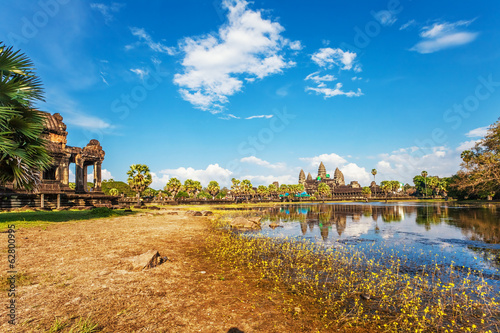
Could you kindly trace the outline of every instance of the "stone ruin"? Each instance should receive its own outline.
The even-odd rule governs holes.
[[[102,176],[102,164],[105,154],[98,140],[92,139],[84,148],[68,146],[66,126],[63,121],[63,117],[58,113],[53,114],[42,112],[45,116],[45,128],[41,137],[48,141],[47,149],[54,160],[52,166],[41,174],[41,183],[38,189],[32,192],[21,189],[16,189],[9,183],[0,186],[0,208],[17,208],[25,206],[34,207],[42,207],[61,208],[61,206],[88,206],[111,205],[116,198],[104,195],[101,188]],[[94,187],[90,192],[87,186],[88,166],[93,166],[93,177]],[[75,184],[75,189],[71,189],[69,185],[69,178],[71,165],[74,164]]]

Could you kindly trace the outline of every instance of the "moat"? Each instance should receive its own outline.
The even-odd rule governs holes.
[[[424,265],[439,265],[443,267],[453,266],[463,271],[482,271],[490,279],[498,281],[500,277],[500,211],[495,205],[483,206],[466,206],[449,203],[412,203],[322,204],[287,205],[268,209],[262,221],[263,229],[257,234],[278,238],[292,238],[311,241],[323,247],[358,250],[377,260],[383,260],[392,255],[398,258],[410,269]],[[270,222],[278,223],[280,227],[274,229],[269,227]]]

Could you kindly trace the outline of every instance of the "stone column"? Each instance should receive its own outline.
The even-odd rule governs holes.
[[[64,186],[69,186],[69,168],[70,164],[69,160],[70,156],[69,156],[62,158],[61,164],[59,168],[61,169],[61,181]]]
[[[93,172],[94,178],[94,191],[99,192],[101,191],[102,175],[102,163],[100,160],[99,162],[95,162],[93,168],[94,166],[94,174]]]
[[[84,192],[88,192],[87,184],[88,180],[88,165],[83,164],[83,186]]]
[[[57,209],[60,209],[61,207],[61,194],[59,194],[61,193],[57,194],[57,206],[56,204]]]
[[[85,191],[86,177],[86,172],[84,172],[84,161],[81,155],[76,155],[75,158],[75,162],[76,166],[75,171],[75,192],[78,193],[84,193]]]
[[[43,192],[40,196],[40,203],[41,201],[40,206],[42,208],[44,208],[44,196]]]

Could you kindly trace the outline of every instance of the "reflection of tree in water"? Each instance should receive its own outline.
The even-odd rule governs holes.
[[[500,213],[494,205],[488,207],[461,209],[460,208],[454,209],[449,209],[449,215],[450,219],[445,222],[460,228],[463,235],[473,241],[480,241],[485,243],[494,244],[500,243]]]
[[[416,223],[420,225],[424,225],[425,230],[429,231],[432,225],[439,225],[443,220],[448,218],[448,206],[442,207],[440,205],[425,205],[427,206],[417,208],[417,214],[415,219]]]

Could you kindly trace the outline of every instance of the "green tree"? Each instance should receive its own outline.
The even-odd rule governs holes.
[[[220,189],[220,187],[217,181],[210,181],[207,187],[207,191],[212,195],[212,199],[214,199],[217,194],[219,193]]]
[[[392,182],[394,181],[382,181],[381,184],[381,188],[382,190],[385,194],[385,198],[387,199],[389,193],[391,193],[393,189],[394,184]]]
[[[461,170],[457,173],[458,179],[454,182],[452,186],[459,191],[464,191],[471,195],[492,199],[496,194],[500,192],[500,119],[490,126],[484,138],[478,141],[472,149],[464,151],[461,155],[463,162],[461,165]]]
[[[148,166],[143,164],[135,164],[130,166],[130,169],[127,173],[128,177],[127,181],[131,189],[137,193],[136,195],[137,199],[137,204],[140,205],[141,203],[140,199],[140,195],[152,182],[152,177]]]
[[[39,186],[41,178],[41,172],[49,168],[52,162],[46,147],[46,141],[41,138],[44,127],[45,118],[43,113],[33,109],[36,102],[43,101],[43,91],[41,81],[35,72],[34,65],[28,57],[19,51],[13,51],[13,47],[7,47],[0,42],[0,185],[11,181],[16,188],[35,189]]]
[[[235,199],[241,194],[241,190],[240,185],[241,181],[235,178],[232,178],[231,183],[232,181],[231,189],[231,193],[234,199]]]
[[[175,199],[176,195],[180,192],[182,188],[182,184],[178,179],[174,177],[175,178],[170,178],[169,180],[164,188],[165,191],[170,193],[171,194],[173,199]]]
[[[377,173],[377,170],[376,169],[372,169],[371,172],[371,173],[374,177],[374,181],[375,181],[375,177]]]
[[[257,189],[257,193],[261,199],[268,196],[269,192],[269,188],[263,185],[259,185]]]
[[[113,196],[118,196],[119,194],[119,190],[115,188],[113,188],[109,190],[109,194]]]
[[[195,197],[198,192],[202,189],[201,183],[199,181],[195,181],[191,179],[187,179],[184,183],[184,188],[187,193],[188,193],[189,197]]]
[[[421,172],[421,176],[424,177],[424,178],[425,196],[427,196],[427,174],[428,176],[427,170],[426,172],[425,170]]]
[[[256,193],[253,190],[253,186],[250,180],[244,179],[246,180],[242,180],[240,186],[240,192],[247,200],[248,201],[252,196],[252,195]]]
[[[318,192],[322,199],[324,199],[324,197],[331,193],[331,190],[329,186],[325,183],[320,183],[318,186]]]
[[[274,184],[270,184],[268,187],[268,192],[271,197],[272,198],[273,198],[277,197],[278,193],[278,190]]]
[[[368,198],[371,197],[371,191],[370,187],[363,187],[362,190],[363,197],[364,196]]]

